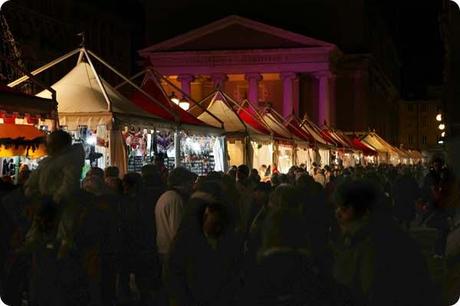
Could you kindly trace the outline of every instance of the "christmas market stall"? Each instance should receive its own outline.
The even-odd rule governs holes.
[[[375,132],[366,132],[361,138],[361,142],[374,148],[378,153],[377,157],[377,161],[380,165],[382,163],[387,164],[391,164],[396,165],[400,163],[400,157],[398,151],[391,145],[382,138]]]
[[[331,152],[335,152],[337,145],[334,141],[326,136],[318,126],[305,115],[300,125],[300,128],[305,130],[312,136],[315,141],[316,146],[315,147],[314,162],[318,165],[325,166],[330,165],[331,159]]]
[[[57,115],[57,106],[54,90],[43,85],[32,77],[29,86],[33,84],[50,91],[50,99],[40,98],[24,93],[14,88],[3,85],[0,85],[0,176],[8,176],[16,179],[20,166],[25,165],[30,169],[34,169],[38,164],[38,160],[46,155],[45,142],[47,132],[54,130],[58,120]],[[7,62],[14,68],[26,74],[30,74],[17,67],[6,59]]]
[[[182,165],[198,175],[205,175],[212,171],[226,171],[228,167],[226,156],[226,147],[224,131],[222,127],[223,123],[213,114],[204,108],[202,115],[212,119],[213,124],[195,117],[186,110],[199,105],[183,93],[182,100],[177,97],[169,97],[161,85],[161,81],[167,80],[150,68],[133,78],[143,77],[140,87],[142,90],[135,90],[131,97],[133,103],[149,113],[169,121],[178,122],[176,131],[169,129],[155,129],[152,134],[147,135],[147,139],[149,154],[162,156],[169,167]],[[181,157],[177,163],[176,155]]]
[[[293,135],[285,125],[281,116],[277,116],[276,112],[270,107],[266,107],[260,111],[261,116],[263,121],[274,133],[275,144],[274,153],[274,163],[277,167],[277,170],[281,173],[288,173],[289,169],[295,164],[295,160],[296,142],[301,143],[301,142],[306,143],[306,146],[309,146],[307,140],[303,140]]]
[[[247,146],[248,150],[252,150],[252,154],[248,155],[253,159],[248,162],[248,166],[257,169],[261,178],[269,178],[271,174],[277,171],[275,155],[275,146],[274,133],[265,123],[258,112],[248,101],[244,101],[240,106],[238,110],[238,117],[249,127],[250,127],[262,135],[270,135],[270,140],[268,141],[265,137],[254,139],[250,141],[250,146]]]
[[[271,143],[271,137],[268,131],[264,134],[243,121],[238,115],[237,111],[240,105],[226,93],[218,89],[199,102],[200,105],[206,105],[207,112],[202,112],[197,118],[213,126],[218,126],[219,122],[209,114],[214,115],[223,122],[224,128],[226,134],[228,157],[228,164],[237,166],[244,164],[252,167],[256,159],[256,166],[259,171],[259,161],[257,161],[259,157],[254,154],[255,150],[251,147],[253,142],[255,146],[269,146]],[[267,164],[272,165],[271,162]]]
[[[373,148],[369,145],[362,142],[361,141],[359,137],[353,133],[347,133],[349,136],[352,142],[353,147],[361,152],[362,152],[362,157],[361,155],[359,164],[365,166],[369,164],[373,164],[377,163],[377,160],[378,152]]]

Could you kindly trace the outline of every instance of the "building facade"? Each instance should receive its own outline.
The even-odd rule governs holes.
[[[439,98],[431,98],[431,99],[411,101],[400,100],[399,111],[399,125],[400,135],[399,146],[408,149],[415,149],[429,152],[437,148],[440,138],[441,132],[438,128],[440,122],[436,121],[436,116],[438,113],[440,108],[441,102]]]
[[[294,113],[300,117],[308,116],[321,126],[326,125],[348,131],[360,131],[373,129],[391,142],[397,142],[397,110],[398,92],[377,63],[376,58],[368,54],[345,55],[336,45],[242,17],[236,16],[230,16],[139,51],[145,63],[169,78],[171,82],[199,102],[218,86],[239,101],[247,100],[257,106],[270,105],[286,117]],[[174,92],[174,87],[166,86],[168,93]]]

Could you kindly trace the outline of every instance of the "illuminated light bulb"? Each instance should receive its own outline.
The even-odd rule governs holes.
[[[446,132],[445,131],[441,133],[441,137],[445,137]]]
[[[437,113],[436,120],[440,122],[441,120],[442,122],[442,115],[440,112],[438,115]]]
[[[442,123],[438,126],[439,130],[444,130],[445,129],[445,125],[446,124]]]

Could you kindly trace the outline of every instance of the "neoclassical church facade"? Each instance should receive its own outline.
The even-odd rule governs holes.
[[[398,91],[376,62],[373,56],[366,54],[345,54],[334,44],[242,17],[238,16],[230,16],[138,51],[145,63],[169,78],[172,83],[196,101],[202,100],[216,88],[220,88],[238,101],[246,100],[257,106],[271,106],[286,117],[295,114],[301,117],[307,116],[321,126],[325,124],[329,126],[347,131],[375,130],[391,142],[397,143],[398,108]],[[166,92],[178,94],[173,87],[165,84]]]

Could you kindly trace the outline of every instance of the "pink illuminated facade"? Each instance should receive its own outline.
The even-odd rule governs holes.
[[[246,100],[257,106],[270,105],[286,118],[293,113],[301,117],[307,115],[320,126],[325,124],[346,130],[364,130],[368,128],[380,129],[367,115],[370,111],[371,90],[367,89],[370,66],[362,62],[356,65],[333,44],[288,31],[238,16],[230,16],[213,23],[139,51],[146,63],[172,80],[174,84],[197,101],[203,100],[217,86],[237,100]],[[166,91],[173,92],[173,88],[166,87]],[[344,116],[352,119],[343,120]]]

